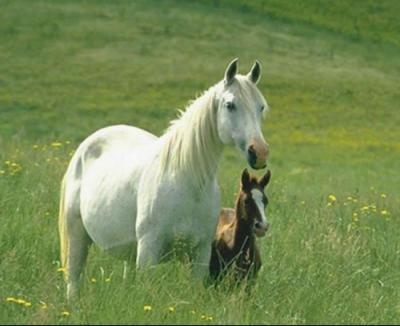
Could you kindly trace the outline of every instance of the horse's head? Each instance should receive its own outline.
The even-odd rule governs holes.
[[[268,200],[264,192],[265,187],[270,182],[271,172],[268,170],[266,174],[258,180],[254,177],[251,178],[246,168],[242,173],[240,199],[242,203],[243,210],[241,215],[243,219],[246,219],[246,222],[251,224],[257,237],[261,237],[265,235],[269,227],[269,223],[265,214],[265,209],[268,203]]]
[[[245,155],[250,166],[255,169],[261,169],[266,166],[269,153],[269,147],[264,138],[261,129],[261,119],[268,106],[266,100],[258,89],[257,84],[260,78],[261,72],[261,66],[257,60],[250,71],[246,76],[237,74],[238,70],[238,60],[234,59],[228,66],[226,70],[224,79],[221,83],[220,91],[217,95],[218,107],[218,132],[220,140],[225,144],[233,144]]]

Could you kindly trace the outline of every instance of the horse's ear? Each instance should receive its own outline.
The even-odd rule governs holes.
[[[230,62],[225,72],[225,74],[224,81],[226,85],[230,85],[233,82],[234,78],[238,71],[238,58],[236,58]]]
[[[264,189],[268,184],[270,180],[271,176],[271,173],[269,169],[266,174],[261,178],[259,182],[260,186]]]
[[[250,189],[251,182],[250,181],[250,176],[247,169],[244,169],[242,173],[241,180],[241,186],[242,190],[247,191],[251,190]]]
[[[251,82],[252,81],[255,84],[257,84],[260,79],[261,75],[261,64],[256,60],[250,71],[247,76]]]

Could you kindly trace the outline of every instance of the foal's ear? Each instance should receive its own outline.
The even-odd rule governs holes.
[[[244,169],[242,173],[241,180],[241,186],[242,190],[247,191],[251,190],[250,189],[251,184],[250,180],[250,176],[247,169]]]
[[[247,76],[251,82],[252,81],[255,84],[257,84],[260,79],[261,75],[261,64],[256,60],[250,71]]]
[[[238,71],[238,58],[236,58],[230,62],[225,72],[224,82],[226,85],[230,85],[233,82],[234,78]]]
[[[259,181],[260,186],[264,189],[269,182],[271,177],[271,173],[269,169],[267,172]]]

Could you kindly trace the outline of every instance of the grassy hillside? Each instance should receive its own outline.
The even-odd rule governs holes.
[[[399,6],[397,1],[247,1],[58,1],[5,1],[0,1],[0,219],[3,225],[0,229],[0,323],[12,324],[121,323],[224,323],[245,324],[270,323],[396,324],[400,322],[399,191],[400,118]],[[256,286],[248,296],[242,288],[232,291],[204,287],[192,278],[187,266],[174,262],[162,265],[152,274],[130,274],[128,280],[122,281],[123,263],[95,249],[91,250],[79,309],[66,306],[64,285],[59,268],[57,219],[60,182],[72,153],[83,139],[97,129],[110,124],[123,123],[136,125],[160,136],[181,107],[222,78],[227,63],[234,57],[240,57],[240,71],[246,74],[255,58],[263,63],[263,75],[259,86],[271,107],[263,126],[264,134],[271,146],[272,183],[268,190],[270,202],[267,213],[272,224],[268,237],[260,240],[264,265]],[[224,206],[232,206],[240,174],[246,163],[236,150],[227,148],[221,162],[219,177]]]
[[[376,43],[400,45],[400,41],[397,36],[400,30],[400,23],[398,19],[398,13],[400,9],[400,3],[395,0],[386,0],[377,2],[372,0],[357,0],[349,1],[343,0],[333,1],[309,0],[303,1],[253,0],[245,1],[212,0],[207,2],[217,7],[222,6],[233,6],[238,9],[262,15],[266,15],[269,19],[274,18],[288,23],[299,24],[303,23],[318,28],[337,33],[354,41],[369,41]]]

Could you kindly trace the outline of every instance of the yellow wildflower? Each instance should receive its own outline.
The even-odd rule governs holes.
[[[214,318],[212,316],[202,315],[201,314],[201,319],[207,321],[212,321]]]
[[[391,214],[385,209],[383,210],[381,210],[381,215],[383,216],[387,216]]]
[[[61,312],[61,315],[64,317],[66,317],[70,316],[70,312],[69,312],[66,310],[65,310]]]
[[[337,201],[337,199],[335,195],[332,194],[328,196],[328,198],[329,202],[333,203]]]
[[[8,302],[17,302],[17,299],[13,297],[7,297],[6,300]]]
[[[64,273],[66,272],[66,268],[62,267],[60,268],[59,269],[58,267],[57,272]]]
[[[357,211],[356,213],[355,211],[352,216],[354,222],[357,222],[359,220],[358,215]]]
[[[175,313],[176,309],[175,307],[171,306],[169,308],[168,306],[168,311],[171,313]]]
[[[149,312],[152,311],[152,306],[148,305],[144,305],[143,309],[144,309],[145,312]]]
[[[62,143],[60,142],[52,142],[51,145],[52,147],[57,148],[61,147],[62,145]]]
[[[111,280],[111,278],[109,277],[105,279],[105,282],[110,282]]]
[[[92,277],[90,281],[93,283],[96,283],[97,282],[96,278]]]
[[[381,196],[381,198],[386,198],[388,196],[384,193],[382,193]]]
[[[32,305],[32,303],[23,299],[19,299],[12,297],[7,297],[6,300],[7,302],[11,302],[26,306],[27,307],[31,307]]]

